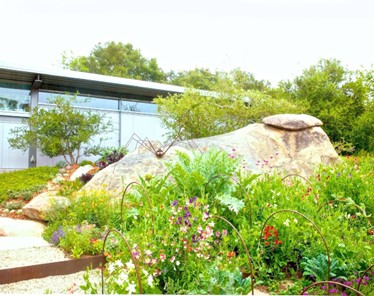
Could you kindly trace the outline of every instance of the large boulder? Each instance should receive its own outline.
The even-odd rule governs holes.
[[[45,192],[40,194],[32,199],[29,203],[22,208],[24,215],[31,219],[41,221],[46,221],[47,219],[45,215],[51,211],[57,208],[63,208],[67,207],[70,203],[69,199],[65,197],[61,196],[57,196],[55,192],[51,191]]]
[[[257,173],[267,171],[276,171],[283,174],[298,174],[306,177],[310,176],[317,165],[324,164],[332,164],[338,161],[338,156],[325,132],[321,129],[322,122],[312,116],[300,114],[284,114],[267,117],[263,119],[263,123],[252,124],[240,129],[226,134],[210,137],[179,142],[173,145],[162,158],[158,158],[151,152],[127,155],[118,162],[111,165],[96,174],[93,179],[84,186],[82,190],[103,189],[117,194],[121,193],[126,185],[134,181],[139,181],[139,176],[143,177],[147,174],[160,175],[166,172],[165,163],[175,160],[176,151],[181,150],[185,152],[193,150],[205,151],[210,148],[215,147],[225,151],[233,157],[240,156],[243,160],[242,169],[250,172]],[[168,146],[161,148],[165,150]]]

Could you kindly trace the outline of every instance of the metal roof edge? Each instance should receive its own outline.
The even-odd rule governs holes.
[[[137,80],[133,79],[110,76],[98,74],[74,71],[55,67],[48,67],[22,66],[14,64],[8,65],[10,64],[0,61],[0,69],[21,72],[62,77],[76,79],[84,80],[94,82],[99,82],[108,83],[126,86],[130,86],[153,90],[168,91],[175,93],[181,93],[185,92],[185,88],[178,86],[147,81]]]

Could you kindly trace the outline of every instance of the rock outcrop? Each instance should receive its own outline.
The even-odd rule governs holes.
[[[310,176],[316,166],[320,164],[332,164],[338,161],[338,156],[325,132],[321,129],[322,122],[314,117],[302,114],[282,114],[264,118],[262,123],[252,124],[238,130],[225,134],[211,137],[179,142],[172,146],[162,158],[157,158],[153,153],[147,152],[138,154],[133,153],[124,157],[120,161],[109,166],[95,175],[93,179],[84,186],[82,190],[101,189],[111,191],[116,194],[122,192],[124,187],[131,182],[139,180],[139,176],[164,174],[166,170],[165,163],[175,160],[176,151],[183,151],[188,153],[192,150],[198,150],[203,152],[213,147],[223,150],[233,156],[240,156],[243,160],[243,170],[256,173],[266,170],[275,170],[284,174],[299,174],[306,177]]]
[[[59,207],[63,208],[68,206],[70,202],[68,198],[61,196],[57,196],[55,192],[45,192],[33,198],[27,205],[22,208],[23,213],[29,218],[34,220],[43,221],[47,221],[45,214],[52,210],[52,208]]]

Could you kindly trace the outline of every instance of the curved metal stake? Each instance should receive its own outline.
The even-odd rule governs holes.
[[[299,294],[301,295],[305,295],[303,294],[311,288],[318,285],[327,284],[332,284],[341,286],[346,288],[354,292],[358,295],[364,296],[366,296],[357,290],[351,287],[338,282],[330,281],[319,281],[321,282],[316,282],[310,285],[303,289],[303,291]]]
[[[236,233],[239,237],[245,250],[249,264],[250,268],[251,283],[251,287],[252,295],[254,295],[254,277],[252,261],[251,257],[250,257],[248,249],[244,241],[239,232],[234,226],[233,224],[226,219],[220,216],[214,215],[212,215],[211,218],[217,218],[222,220],[232,227],[232,228]]]
[[[313,226],[317,231],[321,238],[325,247],[328,259],[328,276],[327,280],[331,279],[330,278],[330,255],[328,247],[326,242],[320,230],[312,220],[305,215],[295,210],[283,209],[285,210],[280,210],[275,212],[268,217],[265,221],[261,230],[259,239],[258,244],[258,248],[259,250],[261,240],[263,233],[265,227],[267,223],[270,219],[271,218],[277,214],[284,212],[288,212],[296,214],[301,216],[308,220]]]
[[[139,287],[139,293],[142,294],[143,294],[143,292],[139,270],[136,260],[133,255],[131,251],[131,248],[128,242],[121,232],[115,229],[110,229],[105,236],[104,240],[103,245],[102,253],[104,254],[107,240],[108,237],[111,232],[115,232],[120,235],[120,236],[125,243],[128,250],[130,254],[131,258],[132,261],[135,267],[135,270]],[[103,267],[101,270],[102,290],[102,294],[104,294],[104,280]]]

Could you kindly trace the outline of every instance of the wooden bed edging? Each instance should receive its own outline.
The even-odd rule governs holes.
[[[36,279],[51,276],[62,275],[66,275],[86,270],[88,268],[96,268],[100,266],[104,266],[106,260],[104,255],[100,254],[101,255],[89,256],[83,257],[78,259],[61,261],[40,264],[18,267],[8,268],[4,269],[0,269],[0,284],[5,284],[12,283],[25,280]]]

